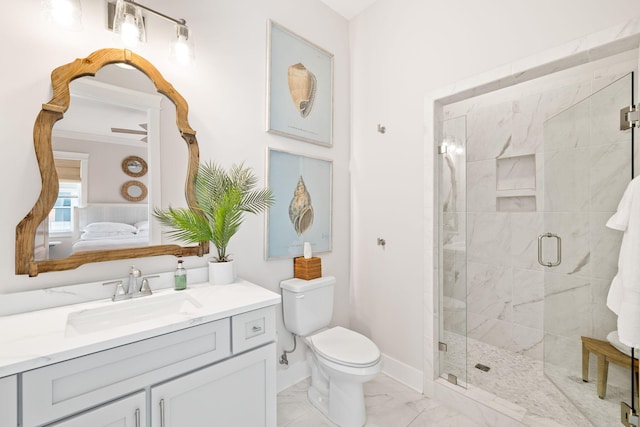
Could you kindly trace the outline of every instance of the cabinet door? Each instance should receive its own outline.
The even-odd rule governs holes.
[[[276,379],[275,342],[265,346],[191,373],[166,383],[151,388],[151,414],[153,427],[228,427],[233,426],[276,427]]]
[[[133,395],[99,407],[84,413],[56,423],[50,424],[49,427],[139,427],[146,426],[145,392],[140,392]]]
[[[17,421],[18,405],[18,394],[17,379],[15,375],[8,377],[0,378],[0,427],[14,427],[18,425]]]

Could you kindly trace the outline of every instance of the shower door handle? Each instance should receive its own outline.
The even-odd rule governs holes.
[[[560,265],[562,252],[561,249],[561,239],[559,235],[547,232],[538,236],[538,262],[542,265],[548,267],[554,267]],[[555,262],[545,262],[543,259],[543,251],[542,246],[543,248],[542,240],[545,238],[555,238],[557,243],[557,257]]]

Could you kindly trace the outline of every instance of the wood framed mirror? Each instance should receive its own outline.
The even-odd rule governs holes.
[[[107,48],[95,51],[85,58],[81,58],[57,68],[51,74],[53,96],[49,102],[43,105],[34,125],[34,146],[41,176],[42,188],[38,199],[32,209],[16,227],[16,274],[27,274],[32,277],[44,272],[70,270],[87,263],[164,255],[187,256],[201,256],[209,252],[209,242],[203,242],[196,246],[181,246],[177,244],[159,244],[118,249],[90,250],[79,250],[63,258],[55,259],[36,257],[37,246],[44,245],[48,250],[49,244],[48,218],[59,197],[60,184],[52,142],[52,133],[55,123],[62,119],[71,102],[70,83],[76,79],[86,76],[94,76],[102,68],[110,64],[122,64],[139,70],[150,79],[158,93],[168,98],[175,107],[175,119],[179,134],[186,143],[188,153],[185,182],[185,197],[187,205],[191,208],[197,208],[194,185],[199,163],[199,149],[194,130],[188,125],[188,103],[148,60],[128,50]],[[143,172],[135,167],[133,173]]]

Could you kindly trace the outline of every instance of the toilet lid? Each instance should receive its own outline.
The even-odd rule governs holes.
[[[372,365],[378,362],[380,358],[380,352],[376,345],[368,338],[356,332],[338,326],[314,335],[309,338],[313,346],[319,355],[339,364],[353,366],[365,366]]]

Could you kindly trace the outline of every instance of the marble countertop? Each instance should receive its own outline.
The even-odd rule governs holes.
[[[150,296],[116,302],[106,299],[39,310],[0,317],[0,377],[6,376],[141,340],[280,303],[280,295],[247,281],[240,280],[233,284],[221,286],[213,286],[207,283],[191,285],[185,291],[175,291],[170,288],[157,291]],[[134,304],[139,307],[150,306],[160,307],[161,312],[148,316],[131,316],[135,311]],[[91,319],[91,326],[85,329],[70,327],[71,319],[86,319]],[[108,327],[101,327],[98,323],[103,316],[108,321]],[[174,302],[182,307],[168,309]]]

